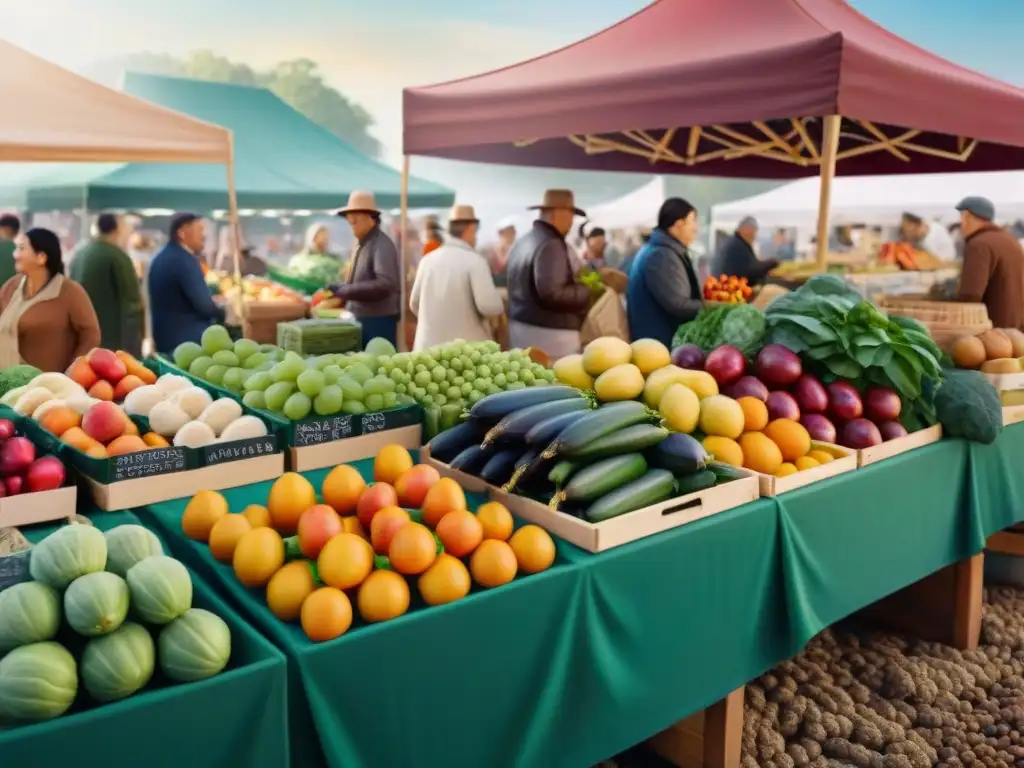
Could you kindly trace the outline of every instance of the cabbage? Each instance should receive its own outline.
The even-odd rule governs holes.
[[[706,352],[723,345],[731,345],[736,347],[748,358],[754,357],[763,345],[767,329],[765,315],[751,304],[721,304],[701,310],[694,320],[680,326],[673,340],[673,349],[685,343],[695,344]]]

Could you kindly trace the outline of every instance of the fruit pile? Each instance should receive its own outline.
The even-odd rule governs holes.
[[[193,586],[189,572],[179,561],[164,555],[160,541],[149,530],[137,525],[122,525],[103,533],[89,525],[72,524],[59,529],[33,548],[30,563],[32,581],[16,584],[0,594],[0,721],[36,722],[64,715],[79,696],[79,679],[90,701],[100,704],[121,700],[138,692],[150,682],[157,662],[165,677],[176,682],[200,681],[222,672],[231,655],[231,632],[222,619],[207,610],[192,608]],[[70,652],[88,638],[78,659]],[[127,620],[130,609],[138,622]]]
[[[242,293],[244,300],[271,301],[289,301],[295,303],[304,303],[303,297],[294,290],[268,279],[245,276],[241,280]],[[232,275],[210,271],[206,277],[207,284],[218,293],[229,298],[233,297],[238,291],[237,283]]]
[[[950,354],[957,367],[965,369],[979,370],[988,374],[1005,374],[1020,373],[1024,368],[1024,332],[1017,329],[993,329],[974,336],[965,336],[956,340]]]
[[[55,490],[63,486],[66,479],[66,471],[62,462],[54,456],[37,457],[35,445],[24,436],[15,436],[16,429],[14,423],[6,419],[0,419],[0,497]]]
[[[639,339],[631,345],[616,337],[601,337],[589,343],[580,354],[569,355],[559,359],[553,366],[554,376],[559,382],[583,391],[593,391],[598,401],[603,403],[637,399],[643,393],[647,377],[671,363],[669,350],[661,343],[652,339]]]
[[[508,584],[518,573],[533,574],[551,567],[556,556],[552,537],[536,526],[525,526],[513,532],[513,516],[499,503],[484,504],[475,514],[469,510],[463,488],[428,465],[415,465],[408,451],[399,445],[384,446],[374,460],[374,482],[368,485],[357,469],[346,464],[336,467],[323,479],[319,500],[315,487],[301,474],[287,473],[272,484],[265,506],[252,504],[239,513],[230,513],[227,500],[219,493],[203,490],[189,501],[182,518],[182,531],[192,539],[207,543],[214,558],[231,565],[238,580],[248,588],[263,589],[269,609],[281,621],[298,622],[314,643],[334,639],[349,630],[354,616],[349,594],[354,595],[358,615],[369,624],[401,617],[410,607],[412,580],[424,603],[433,607],[466,597],[474,583],[486,589]]]
[[[739,277],[722,274],[723,275],[707,277],[703,290],[703,296],[705,300],[727,303],[746,303],[752,295],[752,289],[749,285],[746,277]]]

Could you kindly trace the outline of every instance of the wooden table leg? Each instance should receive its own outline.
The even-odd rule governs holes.
[[[744,710],[744,687],[740,687],[707,709],[679,722],[648,740],[647,745],[664,759],[681,768],[738,768],[740,764]]]

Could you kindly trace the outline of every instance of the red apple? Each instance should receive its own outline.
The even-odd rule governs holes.
[[[724,387],[738,380],[745,372],[746,362],[740,350],[730,345],[725,345],[712,350],[705,360],[705,371],[711,374],[715,379],[719,386]]]
[[[81,427],[85,433],[95,440],[105,445],[123,433],[125,429],[125,416],[120,407],[110,402],[101,402],[91,406],[86,412],[83,418]]]
[[[14,423],[6,419],[0,419],[0,441],[4,441],[9,439],[15,435],[15,427]]]
[[[6,495],[11,496],[22,494],[24,483],[24,479],[20,476],[16,475],[14,476],[6,477],[3,482],[5,487]]]
[[[60,460],[53,456],[45,456],[34,461],[29,467],[25,477],[28,492],[38,492],[58,489],[63,485],[66,476],[65,469]]]
[[[864,416],[878,424],[889,421],[897,421],[900,415],[902,403],[900,397],[894,390],[885,387],[871,386],[865,390],[863,400]]]
[[[96,375],[113,385],[118,383],[127,373],[127,368],[124,362],[112,351],[100,348],[95,348],[88,354],[88,362]]]
[[[328,505],[316,505],[303,512],[299,519],[297,527],[297,533],[300,550],[303,556],[312,560],[317,558],[325,544],[333,537],[343,532],[343,528],[340,516]]]
[[[7,477],[23,474],[36,458],[35,446],[27,439],[23,437],[15,437],[4,442],[0,449],[0,475]]]

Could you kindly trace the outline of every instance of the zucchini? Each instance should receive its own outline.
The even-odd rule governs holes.
[[[432,406],[424,409],[424,430],[427,437],[428,441],[433,440],[434,437],[440,433],[440,414],[438,408]]]
[[[485,447],[496,442],[506,443],[523,441],[528,431],[537,424],[551,417],[590,409],[588,401],[581,397],[541,403],[515,411],[502,418],[497,424],[487,432],[482,443]]]
[[[675,494],[675,479],[670,471],[659,469],[652,469],[641,477],[622,486],[592,503],[584,512],[584,518],[593,524],[664,501]]]
[[[578,450],[564,455],[570,460],[577,462],[582,461],[587,462],[602,458],[646,450],[658,445],[668,437],[669,431],[663,427],[650,424],[635,424],[611,433],[589,443]]]
[[[651,465],[658,468],[666,469],[678,475],[692,473],[704,469],[711,458],[701,444],[690,435],[679,433],[671,433],[650,452]]]
[[[716,474],[709,469],[704,469],[688,474],[680,475],[676,477],[677,495],[682,496],[690,494],[710,488],[716,484],[718,479]]]
[[[573,474],[571,478],[552,499],[550,506],[555,510],[561,502],[567,501],[572,503],[587,502],[600,498],[620,487],[641,477],[647,472],[648,464],[641,453],[631,453],[602,460],[581,469]]]
[[[747,472],[734,466],[720,462],[708,462],[707,469],[716,475],[717,483],[724,483],[750,476]]]
[[[525,441],[528,445],[537,446],[542,449],[558,436],[563,430],[589,413],[589,410],[580,411],[578,410],[547,418],[535,425],[525,434]]]
[[[475,418],[492,421],[497,421],[513,412],[531,406],[543,403],[566,399],[583,398],[583,394],[577,389],[564,386],[544,386],[501,392],[484,397],[472,406],[470,410],[470,415]]]
[[[479,445],[472,445],[462,451],[452,459],[449,465],[452,468],[466,473],[472,475],[476,475],[483,467],[491,455],[491,453]]]
[[[628,401],[605,405],[589,413],[562,431],[545,449],[542,455],[551,458],[567,456],[604,436],[636,424],[654,421],[658,415],[646,407],[642,402]]]
[[[500,486],[509,480],[513,473],[517,459],[522,455],[519,447],[496,452],[489,457],[480,472],[479,477],[491,485]]]
[[[552,483],[559,489],[564,486],[571,476],[581,465],[568,461],[559,461],[551,470],[547,477],[548,481]]]
[[[427,444],[431,457],[443,462],[447,462],[467,448],[473,445],[479,445],[481,433],[478,425],[471,421],[465,421],[448,430],[442,432],[431,438]]]

